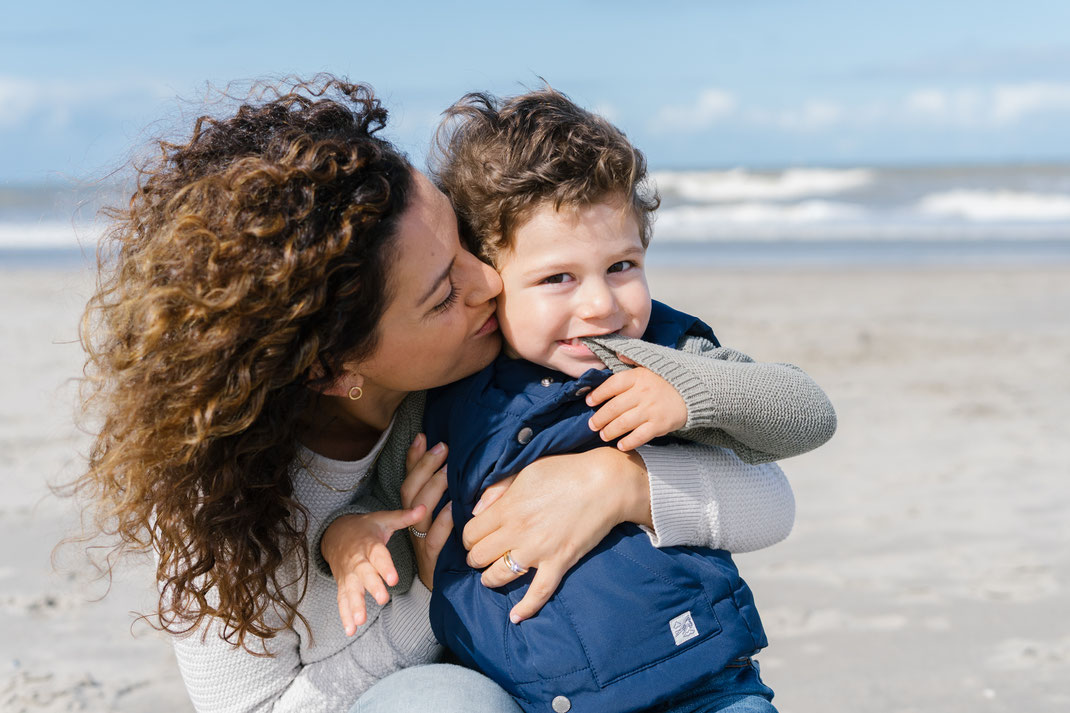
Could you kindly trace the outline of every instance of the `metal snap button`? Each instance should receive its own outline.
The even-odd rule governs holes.
[[[543,377],[540,382],[543,387],[548,387],[555,382],[553,378],[547,377]]]
[[[533,430],[529,427],[524,427],[518,432],[517,436],[517,440],[521,445],[525,445],[530,442],[534,434]]]
[[[584,396],[592,390],[590,386],[585,386],[578,388],[574,393],[578,396]]]
[[[567,713],[571,708],[571,702],[566,696],[558,695],[552,701],[552,709],[557,713]]]

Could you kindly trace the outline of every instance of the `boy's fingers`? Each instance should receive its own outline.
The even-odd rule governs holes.
[[[386,584],[392,586],[397,584],[399,578],[394,565],[388,548],[384,545],[380,544],[373,548],[370,554],[369,559],[375,569]]]
[[[649,422],[645,422],[629,433],[618,441],[617,448],[623,451],[633,450],[651,441],[652,439],[665,434],[659,433],[657,428]]]
[[[356,631],[357,627],[365,622],[364,590],[357,577],[351,575],[346,577],[345,584],[339,586],[338,599],[339,610],[343,625],[348,636],[352,636]]]
[[[647,420],[645,415],[640,408],[633,408],[613,420],[600,430],[600,435],[603,440],[609,442],[636,429]]]
[[[365,562],[358,566],[357,570],[364,588],[381,606],[389,600],[389,596],[378,571],[374,568],[370,562]]]
[[[631,386],[634,381],[634,376],[631,371],[614,374],[607,379],[586,397],[586,402],[588,406],[594,406],[622,392]]]
[[[421,521],[427,513],[427,506],[421,503],[404,510],[389,511],[381,524],[391,533],[397,530],[404,529]]]
[[[598,431],[602,430],[605,426],[626,412],[632,409],[637,405],[633,394],[626,391],[614,397],[600,407],[590,418],[588,424],[591,430]]]
[[[537,570],[531,583],[523,598],[512,609],[510,613],[510,620],[514,623],[518,623],[535,615],[556,591],[564,572],[560,571],[557,564],[546,563]]]
[[[353,622],[353,613],[348,600],[340,586],[337,599],[340,618],[343,628],[347,636],[351,636],[355,633],[356,627]]]

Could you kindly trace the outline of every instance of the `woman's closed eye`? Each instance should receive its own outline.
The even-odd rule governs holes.
[[[443,312],[450,308],[457,300],[458,294],[458,290],[452,281],[449,284],[450,289],[448,294],[445,299],[436,305],[431,310],[432,314]]]

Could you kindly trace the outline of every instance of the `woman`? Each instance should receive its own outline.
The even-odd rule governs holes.
[[[441,496],[444,452],[412,438],[420,430],[420,391],[468,375],[488,364],[501,346],[493,315],[498,276],[461,247],[452,207],[389,143],[375,136],[387,116],[367,88],[328,78],[239,108],[232,117],[199,120],[187,143],[161,144],[161,156],[144,168],[128,208],[112,213],[116,222],[102,249],[102,281],[87,310],[84,337],[92,404],[100,408],[102,425],[80,486],[97,500],[100,527],[118,538],[117,549],[152,549],[158,557],[159,625],[176,635],[176,652],[192,699],[199,710],[345,711],[367,689],[396,670],[434,661],[440,654],[426,617],[433,564],[451,523],[447,509],[432,523],[422,510]],[[732,456],[698,447],[673,447],[629,455],[607,448],[530,465],[474,522],[472,552],[487,535],[537,554],[529,564],[565,571],[620,521],[651,527],[660,544],[687,543],[747,549],[777,541],[791,525],[791,494],[776,467],[745,468]],[[401,534],[390,540],[395,552],[414,551],[416,573],[401,571],[391,597],[380,591],[355,637],[348,638],[337,618],[335,582],[310,570],[309,542],[336,510],[369,489],[377,471],[400,468],[409,471],[401,493],[374,493],[392,512],[383,518],[384,536],[411,523],[424,538]],[[360,710],[509,710],[510,699],[479,674],[440,664],[391,675],[356,703]],[[763,502],[770,517],[754,517]],[[704,475],[717,469],[716,486]]]

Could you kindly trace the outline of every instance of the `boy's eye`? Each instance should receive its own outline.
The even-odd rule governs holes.
[[[625,270],[630,268],[635,267],[636,263],[630,260],[618,261],[620,262],[615,263],[608,268],[609,273],[621,272]]]
[[[560,273],[548,277],[541,280],[545,284],[559,284],[573,280],[572,276],[566,273]]]

